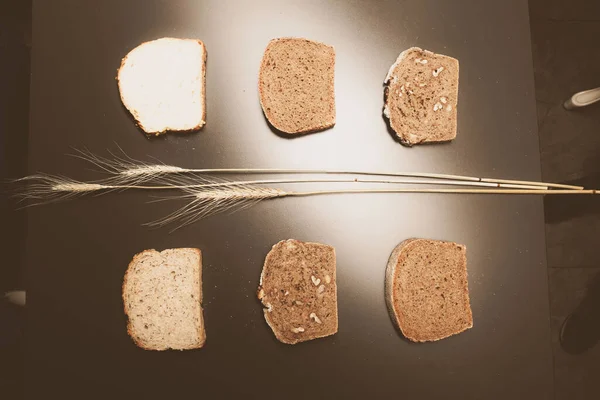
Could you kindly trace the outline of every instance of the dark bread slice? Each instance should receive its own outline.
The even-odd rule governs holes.
[[[430,142],[444,142],[456,138],[459,73],[459,62],[454,58],[413,47],[402,52],[395,63],[391,67],[385,80],[385,99],[384,114],[389,120],[391,128],[395,131],[402,144],[411,146],[415,144]]]
[[[461,332],[474,326],[469,297],[466,263],[466,246],[455,243],[422,239],[409,239],[399,244],[392,252],[386,270],[385,295],[388,309],[392,318],[406,338],[416,342],[436,341]]]
[[[333,47],[319,42],[298,38],[281,38],[271,40],[264,53],[260,68],[259,79],[259,92],[260,102],[264,113],[271,125],[280,131],[289,134],[297,134],[318,131],[332,127],[335,123],[335,103],[334,82],[335,52]]]
[[[180,350],[200,348],[204,345],[206,338],[201,304],[202,298],[201,251],[194,248],[165,249],[162,253],[155,250],[146,250],[134,256],[126,272],[122,288],[125,314],[128,318],[128,333],[139,347],[149,350],[160,350],[173,349]]]
[[[335,249],[331,246],[315,243],[307,243],[291,239],[278,242],[267,255],[261,276],[258,296],[265,308],[264,313],[265,319],[279,341],[289,344],[293,344],[335,334],[338,329],[338,322]]]

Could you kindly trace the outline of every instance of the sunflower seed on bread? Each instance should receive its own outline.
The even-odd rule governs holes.
[[[385,97],[384,114],[402,144],[410,146],[421,143],[450,141],[456,137],[457,127],[457,114],[459,71],[459,63],[457,59],[414,47],[402,52],[390,69],[385,79]]]
[[[288,345],[336,334],[338,326],[336,271],[336,260],[334,247],[322,244],[303,242],[291,239],[276,243],[268,254],[265,260],[258,290],[258,297],[264,307],[264,315],[267,323],[279,341]],[[317,288],[314,283],[318,278],[321,282]],[[325,283],[325,276],[329,276],[329,282]]]

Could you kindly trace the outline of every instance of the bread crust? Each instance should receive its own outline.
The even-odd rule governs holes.
[[[133,331],[132,324],[130,320],[129,315],[127,304],[127,292],[126,290],[128,282],[129,274],[132,270],[134,265],[138,262],[139,258],[140,258],[147,254],[157,253],[156,249],[148,249],[136,254],[130,262],[124,276],[122,287],[122,296],[124,307],[124,311],[127,321],[127,332],[136,345],[141,348],[147,350],[165,350],[167,349],[155,349],[147,347],[140,341]]]
[[[395,275],[399,257],[405,246],[418,239],[411,238],[403,241],[394,248],[390,256],[386,267],[385,278],[385,295],[386,305],[390,316],[405,337],[407,337],[406,333],[402,329],[402,325],[400,321],[400,312],[397,312],[394,305],[394,298],[393,294],[394,278]]]

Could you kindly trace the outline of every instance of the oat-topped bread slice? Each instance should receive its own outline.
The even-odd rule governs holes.
[[[280,342],[292,344],[336,334],[338,327],[336,272],[336,259],[334,247],[322,244],[303,242],[291,239],[278,242],[267,255],[261,276],[258,296],[265,308],[264,313],[265,319]]]
[[[199,249],[191,248],[167,249],[161,252],[154,250],[146,250],[136,255],[129,265],[123,282],[123,296],[125,312],[128,317],[128,332],[137,345],[147,350],[164,350],[169,349],[182,350],[199,348],[203,346],[206,338],[201,304],[202,300],[201,253]]]
[[[205,124],[206,116],[205,83],[206,61],[206,48],[200,40],[190,39],[164,38],[143,43],[129,52],[123,60],[119,69],[117,79],[122,102],[131,113],[139,125],[146,133],[158,135],[167,131],[190,131],[200,129]]]
[[[393,320],[399,327],[405,337],[415,342],[436,341],[461,332],[473,326],[468,287],[466,263],[466,246],[455,243],[422,239],[410,239],[401,243],[393,250],[386,269],[385,294],[388,309]]]
[[[335,124],[335,104],[334,81],[335,52],[333,47],[319,42],[298,38],[278,38],[270,41],[264,53],[260,68],[259,79],[259,96],[263,111],[270,124],[281,132],[292,134],[308,133],[329,128]]]
[[[384,114],[389,120],[391,128],[395,131],[402,144],[411,146],[415,144],[430,142],[442,142],[451,140],[456,137],[459,72],[459,62],[454,58],[413,47],[402,52],[387,74],[385,81],[385,99]]]

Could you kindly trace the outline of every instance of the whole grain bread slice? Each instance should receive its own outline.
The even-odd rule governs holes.
[[[204,345],[206,337],[202,311],[202,280],[201,253],[199,249],[191,248],[167,249],[161,252],[154,250],[146,250],[134,256],[125,275],[122,289],[125,313],[128,318],[128,333],[139,347],[149,350],[165,350],[169,349],[182,350],[200,348]]]
[[[259,97],[264,114],[271,125],[281,132],[289,134],[298,134],[318,131],[332,127],[335,123],[335,103],[334,82],[335,52],[333,47],[322,43],[306,39],[296,38],[280,38],[271,40],[264,53],[259,72]]]
[[[205,76],[206,72],[206,48],[202,41],[193,39],[162,38],[141,44],[127,54],[122,60],[117,77],[121,100],[143,130],[148,134],[158,135],[167,131],[194,131],[203,127],[206,120]]]
[[[384,116],[388,118],[391,127],[395,132],[401,143],[410,146],[421,143],[450,141],[456,137],[457,127],[457,115],[459,72],[459,63],[457,59],[414,47],[402,52],[390,69],[385,79],[385,95]]]
[[[466,247],[457,243],[422,239],[409,239],[399,244],[392,252],[386,269],[385,288],[386,301],[390,315],[405,337],[415,342],[436,341],[461,332],[472,327],[473,323],[467,280]]]
[[[260,280],[258,296],[264,307],[264,314],[266,321],[279,341],[288,344],[293,344],[335,334],[338,330],[337,291],[336,278],[336,258],[334,248],[324,244],[304,242],[291,239],[276,243],[266,257]]]

